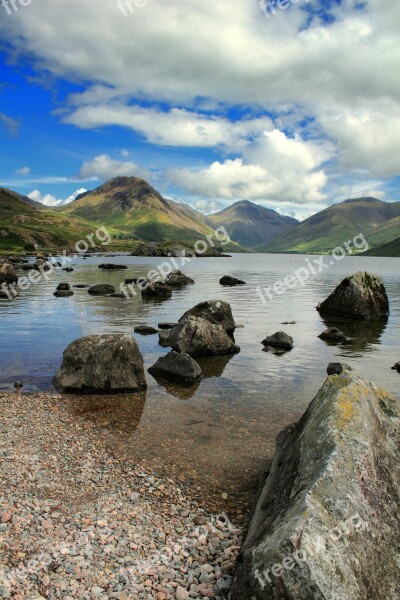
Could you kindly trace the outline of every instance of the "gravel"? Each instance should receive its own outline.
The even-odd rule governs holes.
[[[0,427],[0,597],[35,600],[40,598],[89,599],[96,598],[178,600],[213,598],[217,600],[227,598],[243,532],[224,515],[211,514],[191,497],[190,490],[181,483],[170,479],[159,479],[130,460],[122,461],[112,455],[86,421],[66,410],[58,394],[44,394],[0,393],[1,422]]]

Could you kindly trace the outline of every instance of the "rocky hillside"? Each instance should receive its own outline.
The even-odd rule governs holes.
[[[232,238],[244,246],[253,248],[267,241],[292,228],[298,221],[290,217],[281,215],[275,211],[261,206],[248,201],[241,201],[235,203],[231,206],[215,214],[208,216],[209,220],[217,226],[224,226]]]

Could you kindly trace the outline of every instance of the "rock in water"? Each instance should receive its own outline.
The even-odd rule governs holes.
[[[247,283],[244,281],[231,276],[224,276],[220,279],[219,283],[224,286],[229,286],[244,285]]]
[[[352,371],[347,371],[338,376],[328,378],[298,424],[289,427],[278,436],[277,451],[260,494],[241,553],[232,589],[232,600],[266,599],[305,600],[315,599],[322,600],[397,600],[399,596],[398,566],[399,560],[398,532],[400,527],[399,485],[400,477],[400,403],[387,392],[364,380]]]
[[[140,291],[143,298],[170,298],[172,295],[172,288],[167,285],[163,282],[157,282],[148,285]]]
[[[179,322],[185,321],[190,316],[200,317],[208,321],[213,324],[221,325],[227,333],[234,333],[236,327],[230,304],[227,302],[216,300],[210,300],[201,303],[189,310],[180,318]]]
[[[165,283],[170,286],[183,287],[195,283],[195,281],[178,270],[177,270],[170,273],[166,278]]]
[[[400,362],[396,363],[392,368],[392,370],[395,370],[400,373]]]
[[[329,363],[327,370],[328,375],[339,375],[344,371],[351,371],[352,369],[350,366],[345,363]]]
[[[271,346],[269,347],[285,350],[290,350],[294,348],[293,338],[284,332],[280,331],[266,338],[261,343],[266,347]]]
[[[18,282],[18,277],[16,273],[12,264],[10,263],[4,263],[0,268],[0,284],[5,283],[9,284]]]
[[[230,354],[237,353],[240,349],[226,332],[221,325],[211,323],[206,319],[199,317],[189,316],[172,329],[168,339],[168,343],[175,351],[188,354],[193,357]]]
[[[347,344],[352,342],[352,339],[347,337],[342,331],[335,327],[328,328],[322,333],[318,337],[322,340],[333,343],[343,343]]]
[[[156,378],[166,379],[171,381],[175,381],[189,385],[197,382],[202,377],[202,371],[198,363],[191,358],[188,354],[182,353],[178,353],[173,351],[159,359],[153,366],[148,369],[149,373]]]
[[[113,294],[115,293],[115,289],[114,286],[107,284],[98,284],[93,286],[92,286],[88,289],[88,293],[91,295],[98,296],[104,296],[108,295]]]
[[[121,334],[106,334],[83,337],[70,344],[64,352],[62,365],[52,382],[56,388],[67,392],[84,393],[112,393],[142,390],[147,387],[144,371],[143,358],[139,350],[136,340],[132,337]]]
[[[105,264],[100,264],[98,268],[104,270],[124,270],[128,269],[128,267],[124,265],[115,264],[109,263],[103,263]]]
[[[137,326],[134,328],[134,332],[139,334],[142,335],[154,335],[158,333],[158,330],[153,327],[144,325],[142,326]]]
[[[377,276],[364,272],[358,272],[353,275],[344,279],[331,295],[323,302],[318,305],[317,309],[320,313],[336,315],[348,318],[365,319],[375,319],[386,318],[389,314],[389,303],[385,288],[381,278]]]

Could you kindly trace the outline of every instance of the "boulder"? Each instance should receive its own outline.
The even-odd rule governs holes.
[[[66,297],[70,297],[74,295],[74,292],[71,290],[56,290],[53,295],[56,297],[61,298]]]
[[[165,347],[169,347],[170,345],[169,339],[170,335],[170,330],[161,330],[158,335],[159,335],[159,345]]]
[[[99,284],[92,286],[88,289],[88,293],[91,295],[98,296],[103,296],[110,295],[115,293],[115,289],[114,286],[107,284]]]
[[[10,263],[4,263],[0,268],[0,284],[5,283],[9,284],[18,282],[18,277],[16,273],[12,264]]]
[[[177,325],[177,323],[164,322],[158,324],[159,329],[166,330],[167,330],[171,329]]]
[[[77,284],[72,286],[75,288],[78,289],[85,289],[90,287],[89,285],[83,284]]]
[[[147,387],[144,371],[143,358],[139,350],[136,340],[132,337],[121,334],[106,334],[83,337],[70,344],[64,352],[62,365],[52,382],[56,388],[67,392],[82,393],[112,393],[142,390]]]
[[[381,278],[366,272],[358,272],[353,275],[345,278],[326,300],[317,306],[317,310],[322,314],[335,315],[347,318],[358,319],[374,319],[387,318],[389,314],[389,303],[385,288]]]
[[[60,283],[57,287],[57,291],[69,291],[71,288],[70,284],[68,283]]]
[[[200,303],[188,311],[179,319],[179,323],[187,320],[190,316],[199,317],[206,320],[212,324],[221,325],[227,333],[234,333],[236,327],[230,304],[227,302],[216,300],[208,300]]]
[[[168,298],[172,296],[172,288],[167,285],[166,283],[162,282],[155,282],[148,285],[141,290],[142,298]]]
[[[188,354],[182,353],[178,353],[173,351],[168,354],[158,359],[154,365],[147,370],[154,377],[168,380],[190,385],[195,383],[202,377],[202,371],[199,365]]]
[[[211,323],[207,320],[201,317],[189,316],[175,327],[171,330],[168,341],[170,346],[177,352],[186,353],[193,357],[216,355],[231,354],[239,352],[239,348],[234,342],[221,325]]]
[[[352,339],[347,337],[342,331],[335,327],[328,327],[325,331],[321,333],[318,337],[323,340],[334,344],[341,343],[348,344],[352,342]]]
[[[67,267],[62,269],[64,271],[70,273],[70,272],[74,272],[74,269],[70,266]]]
[[[165,283],[170,286],[175,287],[181,287],[186,286],[190,284],[195,284],[194,280],[184,274],[180,270],[175,270],[169,274],[166,278]]]
[[[121,265],[109,263],[104,263],[106,264],[102,264],[97,268],[104,270],[126,270],[128,267],[124,265]]]
[[[228,286],[245,285],[246,283],[245,281],[229,276],[224,276],[220,279],[219,283],[223,286]]]
[[[139,334],[142,335],[154,335],[158,333],[158,330],[153,327],[149,326],[137,326],[134,328],[134,332]]]
[[[260,491],[238,562],[231,592],[231,600],[311,600],[397,600],[399,596],[398,566],[399,562],[398,534],[400,526],[399,482],[400,478],[400,408],[398,400],[380,388],[364,380],[353,371],[345,371],[339,375],[329,377],[297,425],[290,426],[278,436],[276,453]]]
[[[293,338],[284,332],[280,331],[268,337],[263,340],[262,343],[265,347],[270,347],[288,351],[294,348]]]
[[[400,373],[400,362],[396,363],[392,368],[392,370],[395,370]]]
[[[352,369],[349,365],[341,363],[329,363],[327,370],[328,375],[339,375],[343,372],[347,370],[347,371],[351,371]]]

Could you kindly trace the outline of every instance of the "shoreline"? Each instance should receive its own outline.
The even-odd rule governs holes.
[[[151,598],[162,600],[204,597],[222,599],[227,597],[235,562],[243,536],[242,527],[230,521],[226,514],[212,513],[205,502],[198,502],[195,490],[175,479],[157,477],[131,460],[114,455],[88,422],[69,411],[56,393],[27,394],[0,392],[2,419],[0,427],[0,444],[2,491],[0,498],[0,546],[3,550],[0,565],[0,596],[22,600],[26,598]]]

